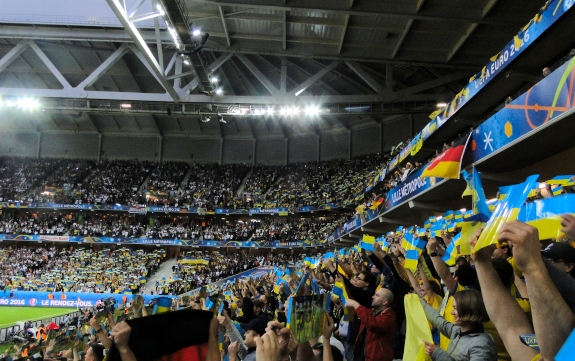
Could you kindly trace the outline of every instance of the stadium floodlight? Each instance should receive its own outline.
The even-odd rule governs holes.
[[[223,90],[221,88],[217,88],[219,89],[216,89],[216,93],[217,95],[221,95],[223,94]]]
[[[190,65],[190,63],[187,59],[182,62],[186,65]]]
[[[292,115],[298,115],[300,111],[298,107],[293,107],[289,109],[289,114]]]
[[[192,35],[198,37],[196,36],[200,36],[201,32],[199,29],[197,29],[193,31],[192,34]]]
[[[315,116],[319,114],[319,108],[317,107],[307,107],[305,111],[306,115],[311,116]]]
[[[288,113],[288,108],[284,107],[283,106],[280,110],[280,115],[287,115]]]
[[[274,114],[274,109],[273,107],[269,107],[267,110],[267,114],[271,116],[272,115]]]
[[[38,100],[34,99],[27,98],[24,98],[16,100],[16,106],[20,108],[27,109],[34,109],[39,107],[39,103]]]
[[[129,103],[123,103],[119,106],[124,109],[128,109],[132,108],[132,105]]]
[[[214,76],[210,78],[210,81],[215,84],[218,83],[218,78]]]
[[[443,102],[439,102],[435,105],[439,108],[443,108],[447,106],[447,103]]]

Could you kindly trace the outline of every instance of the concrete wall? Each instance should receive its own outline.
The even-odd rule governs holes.
[[[269,165],[284,165],[286,161],[286,143],[285,139],[278,138],[276,139],[258,139],[257,143],[256,154],[256,163],[260,164]]]
[[[170,136],[164,138],[163,142],[162,159],[165,161],[179,161],[201,163],[220,163],[220,140],[216,138],[212,139],[202,139],[186,137],[168,137]]]
[[[223,149],[223,164],[236,163],[243,163],[252,164],[254,160],[254,141],[250,139],[245,140],[224,140]]]
[[[411,119],[409,115],[383,123],[383,131],[384,149],[385,151],[389,150],[400,142],[408,139],[411,135]]]
[[[38,133],[3,132],[3,140],[0,144],[0,156],[37,157],[40,145],[40,157],[82,158],[95,159],[99,157],[109,159],[137,159],[151,161],[165,161],[178,161],[202,163],[238,163],[278,165],[288,163],[318,161],[318,137],[314,134],[289,137],[287,152],[285,138],[262,138],[257,140],[254,155],[254,143],[252,139],[225,139],[222,145],[219,137],[208,137],[204,138],[175,136],[165,136],[161,141],[159,136],[149,135],[142,136],[117,134],[99,135],[95,133],[42,133],[41,138]],[[321,160],[340,159],[349,159],[349,133],[344,131],[335,133],[323,133],[319,142]],[[380,151],[379,126],[351,130],[352,142],[352,157]]]
[[[317,149],[318,143],[318,138],[315,134],[310,136],[304,136],[294,137],[289,139],[289,154],[288,161],[289,163],[306,162],[317,161],[318,159]]]
[[[373,126],[357,129],[352,130],[352,157],[370,154],[377,153],[381,151],[381,146],[380,142],[381,134],[381,130],[379,125],[375,125]]]
[[[159,137],[155,136],[120,136],[104,135],[102,139],[102,157],[110,159],[133,159],[137,158],[140,160],[155,161],[159,161]]]
[[[41,138],[41,157],[78,158],[84,158],[97,159],[100,140],[98,134],[48,134],[44,133]]]
[[[39,135],[34,133],[15,133],[1,132],[2,140],[0,143],[0,155],[15,157],[37,157]]]
[[[326,133],[322,134],[321,138],[320,157],[321,160],[340,159],[349,159],[349,132],[341,132],[339,133]]]

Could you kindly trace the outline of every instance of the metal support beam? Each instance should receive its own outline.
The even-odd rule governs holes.
[[[465,72],[458,72],[443,77],[410,87],[394,93],[397,99],[401,99],[403,97],[415,94],[447,84],[461,79],[468,78],[469,74]]]
[[[284,51],[287,50],[287,11],[285,11],[283,12],[282,31],[282,48]]]
[[[422,20],[436,22],[445,22],[452,23],[457,22],[462,23],[479,22],[483,24],[494,25],[509,25],[509,21],[503,18],[491,20],[473,18],[466,16],[452,16],[430,15],[415,14],[411,12],[392,11],[388,7],[382,6],[379,1],[361,2],[356,5],[353,9],[349,9],[347,5],[341,5],[341,2],[311,2],[307,0],[292,0],[289,4],[279,5],[270,5],[269,0],[205,0],[201,3],[224,6],[238,7],[255,9],[293,11],[304,12],[310,12],[347,15],[346,14],[370,17],[388,17],[398,19],[409,19]],[[523,24],[517,22],[518,27]],[[316,5],[321,3],[321,7]]]
[[[183,66],[183,58],[180,56],[179,55],[176,59],[175,70],[175,75],[180,75],[182,74]],[[180,77],[176,77],[172,79],[174,80],[173,86],[175,90],[181,88],[180,81]]]
[[[164,75],[166,76],[171,70],[175,64],[176,60],[179,55],[178,51],[175,51],[170,60],[166,68],[165,67]]]
[[[345,104],[362,103],[372,103],[383,104],[394,103],[397,99],[385,99],[376,94],[349,95],[305,96],[301,95],[297,97],[289,93],[284,96],[239,96],[231,95],[213,96],[201,94],[187,94],[183,93],[180,98],[180,102],[220,104],[249,104],[268,105],[291,104],[298,105],[330,103],[341,103]],[[76,88],[66,89],[29,89],[0,87],[0,95],[13,96],[21,96],[55,98],[65,98],[130,101],[155,102],[173,102],[171,96],[165,93],[145,93],[110,91],[88,91]],[[410,102],[427,101],[434,102],[438,101],[438,96],[433,94],[415,94],[401,99],[402,102]]]
[[[368,85],[376,92],[383,95],[388,92],[380,86],[378,82],[374,79],[362,68],[360,64],[353,62],[349,61],[345,61],[345,64],[353,71]]]
[[[408,19],[406,25],[397,42],[394,50],[392,54],[391,58],[395,58],[397,55],[403,43],[413,24],[414,20],[415,19]],[[423,4],[425,0],[419,0],[417,4],[416,5],[415,13],[418,13],[423,5]]]
[[[22,41],[12,48],[5,56],[0,59],[0,72],[4,71],[18,56],[24,52],[29,44],[29,41]]]
[[[405,222],[398,220],[388,218],[384,217],[379,217],[379,222],[382,223],[398,224],[401,225],[405,224]]]
[[[164,69],[163,47],[162,44],[158,18],[156,18],[158,17],[154,18],[154,29],[156,38],[157,56],[158,61],[160,69]],[[153,0],[153,2],[154,8],[159,3],[155,0]]]
[[[148,46],[136,27],[130,22],[128,15],[119,0],[106,0],[108,4],[132,39],[142,55],[153,74],[176,103],[179,99],[179,95],[171,85],[164,77],[164,72],[157,62]]]
[[[224,12],[222,6],[218,6],[218,8],[220,15],[221,20],[223,28],[226,38],[228,46],[231,46],[231,43],[229,33],[227,27],[226,20],[224,14]]]
[[[128,44],[123,44],[113,53],[99,66],[85,79],[75,88],[82,90],[86,88],[91,86],[123,56],[129,49]]]
[[[385,77],[386,83],[386,87],[387,91],[392,92],[393,90],[393,65],[390,63],[386,63],[386,73]]]
[[[383,231],[372,228],[362,226],[361,229],[362,232],[380,233]]]
[[[218,69],[227,61],[234,55],[230,53],[226,54],[223,54],[211,64],[209,65],[207,69],[207,73],[210,75]],[[185,86],[181,88],[180,92],[180,96],[182,96],[188,91],[192,91],[198,86],[198,82],[196,78],[189,83]]]
[[[246,56],[242,54],[238,54],[237,57],[250,71],[270,93],[271,95],[275,95],[278,91],[278,90],[275,86]]]
[[[347,29],[349,21],[350,15],[348,14],[349,15],[345,15],[344,22],[344,26],[341,31],[341,35],[339,43],[337,55],[341,53],[344,42]]]
[[[334,61],[317,73],[291,91],[289,95],[299,96],[303,92],[312,85],[318,81],[322,78],[328,73],[337,67],[340,63],[340,61]]]
[[[446,61],[450,61],[461,48],[463,45],[469,38],[478,26],[481,23],[477,22],[472,22],[468,27],[464,34],[456,43],[452,49],[447,56]],[[483,19],[495,5],[498,0],[489,0],[485,6],[482,11],[481,19]]]
[[[416,201],[409,201],[408,204],[410,208],[416,208],[429,210],[442,213],[446,211],[447,210],[443,207],[437,205]]]
[[[30,42],[29,45],[32,49],[42,61],[54,76],[60,82],[64,89],[68,89],[72,87],[71,86],[61,73],[55,66],[52,62],[38,46],[34,42]]]
[[[286,94],[287,82],[287,58],[283,57],[281,59],[281,68],[280,87],[280,91],[282,94]]]

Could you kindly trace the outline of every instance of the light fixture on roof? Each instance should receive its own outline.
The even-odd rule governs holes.
[[[186,59],[182,62],[186,65],[190,65],[190,62]]]
[[[443,102],[439,102],[435,105],[439,108],[443,108],[447,106],[447,103]]]
[[[201,32],[199,29],[197,29],[193,31],[192,34],[194,36],[200,36]]]
[[[210,78],[210,81],[215,84],[218,83],[218,78],[214,76]]]
[[[216,91],[215,91],[217,95],[221,95],[223,94],[223,90],[221,88],[217,88]]]
[[[267,110],[267,114],[269,115],[273,115],[274,113],[274,109],[273,107],[269,107]]]
[[[319,114],[319,109],[320,108],[311,106],[306,108],[305,113],[310,116],[314,116]]]
[[[124,103],[120,104],[120,107],[123,109],[131,109],[132,107],[133,106],[129,103]]]

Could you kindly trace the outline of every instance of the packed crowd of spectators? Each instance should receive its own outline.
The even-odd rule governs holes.
[[[234,208],[241,205],[240,199],[237,194],[240,184],[250,170],[250,166],[243,164],[222,165],[208,164],[195,164],[192,168],[189,179],[184,191],[185,197],[181,202],[188,207],[213,208],[219,207],[224,208]]]
[[[173,278],[166,280],[158,280],[152,289],[145,292],[146,294],[151,293],[161,295],[178,295],[240,273],[257,267],[270,266],[277,266],[283,264],[295,263],[303,257],[300,255],[288,255],[282,252],[276,253],[269,253],[257,255],[251,255],[246,252],[238,252],[223,254],[219,252],[189,251],[181,254],[178,258],[178,263],[172,268],[173,274]],[[206,260],[209,264],[189,264],[185,261],[189,259],[202,260]]]
[[[30,246],[9,246],[0,248],[0,275],[2,286],[14,290],[33,290],[53,292],[77,292],[122,293],[126,290],[133,292],[137,292],[151,273],[158,268],[165,255],[164,250],[157,250],[151,251],[122,249],[114,250],[106,249],[97,251],[93,249],[83,248],[34,247]]]
[[[37,235],[53,235],[62,236],[67,232],[72,223],[68,216],[64,214],[54,213],[46,213],[34,214],[26,213],[17,217],[11,217],[0,221],[0,234],[14,234]]]

